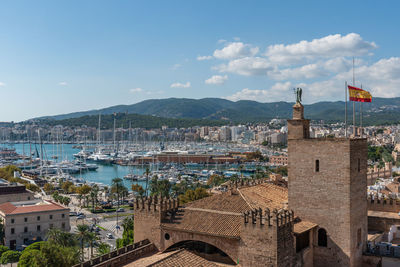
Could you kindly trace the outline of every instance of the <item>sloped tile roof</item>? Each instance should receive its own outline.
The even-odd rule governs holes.
[[[233,190],[233,192],[227,192],[222,194],[218,194],[192,202],[180,209],[173,217],[163,221],[162,226],[165,229],[172,229],[190,232],[207,234],[232,238],[240,238],[241,224],[243,219],[242,214],[246,211],[257,208],[269,208],[270,210],[283,208],[287,202],[287,189],[271,184],[260,184]]]
[[[168,267],[172,266],[177,267],[189,267],[187,266],[194,267],[217,267],[218,265],[203,258],[187,250],[183,249],[184,250],[180,250],[157,262],[147,266],[150,267]]]
[[[312,229],[313,228],[318,226],[317,224],[307,221],[301,221],[299,222],[294,224],[294,233],[299,234],[303,233],[304,232]]]
[[[7,215],[19,214],[30,213],[38,212],[51,211],[66,210],[68,209],[64,207],[55,203],[48,201],[50,202],[43,202],[39,204],[33,205],[20,206],[16,205],[10,202],[5,202],[7,203],[0,204],[0,211]]]

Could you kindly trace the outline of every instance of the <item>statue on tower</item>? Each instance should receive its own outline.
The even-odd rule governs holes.
[[[297,89],[293,89],[296,96],[296,103],[297,103],[301,104],[302,98],[302,88],[295,88]]]

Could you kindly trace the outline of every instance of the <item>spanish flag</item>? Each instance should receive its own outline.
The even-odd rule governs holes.
[[[351,86],[348,86],[349,91],[349,95],[350,101],[365,102],[370,102],[372,101],[372,97],[370,93],[369,92],[359,88]]]

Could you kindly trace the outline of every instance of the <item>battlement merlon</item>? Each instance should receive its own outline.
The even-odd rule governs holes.
[[[179,200],[178,198],[163,198],[160,196],[155,195],[155,196],[136,198],[135,197],[134,204],[134,209],[138,211],[150,211],[154,212],[158,211],[159,212],[176,211],[180,205]]]
[[[278,210],[274,209],[271,213],[268,208],[264,211],[260,208],[252,210],[243,213],[244,223],[245,225],[250,224],[262,226],[266,226],[271,227],[271,226],[282,227],[294,223],[294,211],[285,209]]]
[[[267,180],[269,179],[262,178],[260,179],[239,179],[235,181],[230,183],[229,188],[230,189],[239,189],[245,187],[253,186],[266,183],[270,182]]]

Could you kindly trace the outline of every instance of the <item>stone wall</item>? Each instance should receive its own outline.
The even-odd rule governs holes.
[[[281,213],[257,210],[255,210],[250,213],[244,214],[244,221],[242,225],[239,255],[239,263],[243,266],[253,266],[257,267],[272,266],[293,266],[295,259],[295,253],[293,229],[293,212],[284,211]]]
[[[288,145],[289,165],[289,207],[303,220],[314,222],[327,231],[328,239],[328,248],[317,249],[314,256],[316,266],[330,259],[333,266],[361,266],[361,256],[367,237],[367,213],[366,190],[367,152],[367,143],[365,139],[336,139],[332,138],[316,139],[289,139]],[[357,244],[357,230],[361,228],[361,244]],[[319,163],[319,170],[316,169],[317,159]]]
[[[368,210],[376,211],[391,212],[399,213],[400,211],[400,201],[395,199],[382,199],[376,198],[374,199],[373,197],[369,196],[368,199]]]
[[[73,266],[74,267],[90,267],[94,266],[99,267],[118,267],[123,266],[149,254],[156,252],[157,250],[155,246],[147,240],[143,240],[136,243],[113,251],[109,253],[93,259]]]
[[[374,231],[389,232],[391,226],[394,225],[400,225],[400,215],[399,218],[391,218],[372,216],[368,216],[368,229]]]

